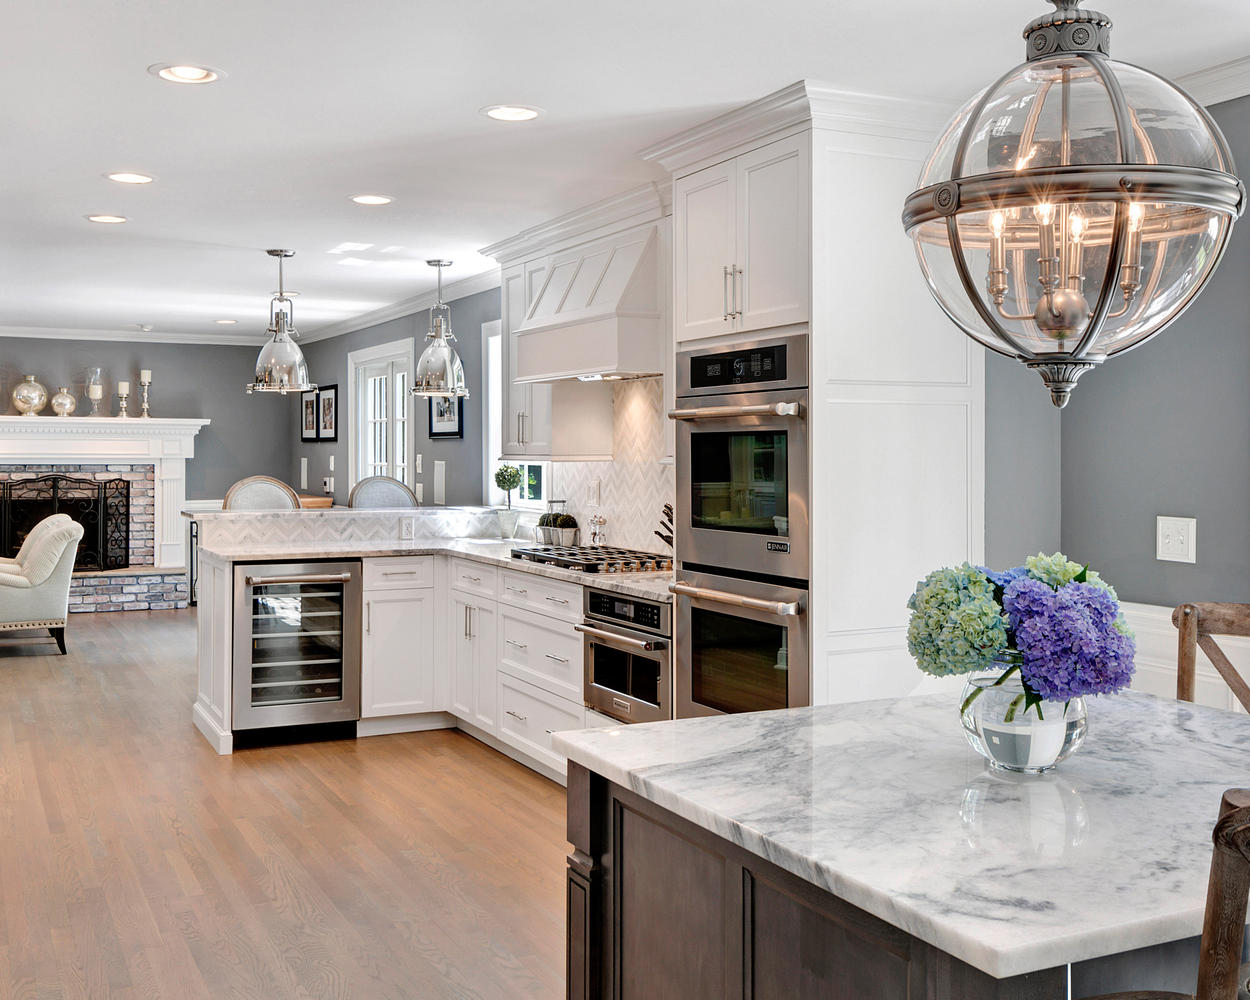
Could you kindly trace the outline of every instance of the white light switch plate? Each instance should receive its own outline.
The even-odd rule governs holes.
[[[1156,560],[1196,563],[1196,519],[1192,518],[1160,515],[1157,519]]]
[[[446,505],[446,465],[445,461],[437,460],[434,462],[433,483],[433,490],[434,494],[433,501],[435,505]]]
[[[421,474],[423,470],[423,457],[421,453],[417,453],[415,456],[415,474]]]
[[[300,488],[304,490],[308,489],[308,457],[300,457]]]
[[[418,482],[414,484],[413,489],[419,503],[423,502],[423,484]]]
[[[335,457],[332,452],[329,456],[329,463],[328,467],[330,472],[335,472]]]

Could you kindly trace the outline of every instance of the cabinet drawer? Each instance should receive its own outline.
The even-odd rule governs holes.
[[[501,669],[559,696],[581,703],[583,699],[583,640],[571,625],[526,611],[502,607],[499,618],[499,665]]]
[[[453,589],[469,594],[491,600],[495,600],[498,578],[498,571],[497,567],[467,559],[452,557],[450,561],[450,581]]]
[[[583,706],[566,700],[509,675],[500,673],[498,677],[499,737],[518,750],[562,773],[566,771],[566,758],[552,749],[551,741],[552,733],[585,728],[585,710]]]
[[[377,557],[364,559],[362,569],[363,587],[366,591],[384,589],[409,589],[430,587],[434,586],[434,556],[420,556]]]
[[[511,606],[530,610],[572,623],[580,621],[583,616],[581,586],[537,575],[503,569],[501,598],[504,603]]]

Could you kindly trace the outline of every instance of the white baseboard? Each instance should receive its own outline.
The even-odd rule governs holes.
[[[212,720],[201,704],[197,701],[193,708],[193,722],[219,755],[228,755],[232,753],[233,745],[233,736],[232,732],[220,729]]]
[[[461,719],[457,719],[457,727],[466,733],[489,747],[562,786],[567,786],[567,776],[530,757],[526,756],[487,732]]]
[[[424,713],[372,718],[364,718],[357,721],[356,734],[358,738],[371,736],[428,731],[438,729],[454,728],[457,721],[455,717],[445,712]]]
[[[1178,632],[1170,620],[1174,608],[1125,602],[1122,606],[1126,619],[1137,636],[1136,670],[1131,689],[1169,698],[1175,698],[1178,642]],[[1196,673],[1196,700],[1198,704],[1244,712],[1243,708],[1203,652],[1199,649]],[[1227,637],[1216,640],[1242,676],[1250,678],[1250,637]]]

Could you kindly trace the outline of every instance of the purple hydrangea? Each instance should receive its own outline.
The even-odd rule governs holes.
[[[991,570],[987,568],[979,567],[989,580],[999,587],[1006,589],[1017,579],[1027,576],[1030,570],[1025,566],[1019,566],[1000,571]]]
[[[1086,583],[1069,583],[1055,590],[1043,582],[1023,577],[1012,582],[1004,592],[1003,606],[1023,660],[1021,671],[1026,682],[1047,700],[1064,701],[1077,696],[1112,693],[1129,685],[1133,673],[1134,641],[1118,624],[1119,607],[1114,597],[1104,588]]]

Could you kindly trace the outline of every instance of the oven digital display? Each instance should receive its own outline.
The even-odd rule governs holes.
[[[593,590],[589,595],[588,610],[591,614],[602,618],[629,623],[654,630],[659,629],[661,624],[661,614],[660,607],[650,602],[623,598]]]
[[[690,384],[692,388],[699,388],[780,381],[786,379],[786,347],[782,344],[720,354],[695,356],[691,358]]]

